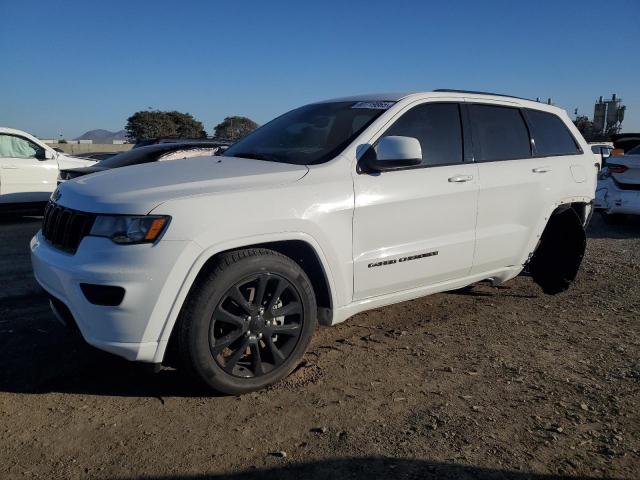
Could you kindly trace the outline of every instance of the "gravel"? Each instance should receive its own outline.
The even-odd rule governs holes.
[[[0,458],[0,478],[199,478],[218,475],[234,478],[416,478],[461,479],[640,478],[640,221],[606,227],[596,215],[589,230],[588,251],[576,283],[567,293],[546,297],[529,278],[519,277],[498,288],[481,283],[466,291],[440,294],[360,314],[339,326],[319,329],[303,362],[291,377],[264,391],[238,397],[211,396],[194,388],[179,371],[166,369],[155,375],[136,365],[95,350],[54,322],[45,297],[30,273],[28,241],[38,228],[37,218],[0,222]]]

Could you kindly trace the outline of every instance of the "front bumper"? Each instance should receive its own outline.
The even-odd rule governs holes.
[[[598,182],[594,207],[607,213],[612,214],[623,214],[640,215],[640,191],[636,190],[623,190],[618,188],[612,179],[608,178]]]
[[[192,261],[201,250],[195,243],[184,241],[161,241],[154,245],[116,245],[108,239],[95,237],[85,237],[74,255],[63,252],[50,245],[39,232],[31,241],[31,256],[35,278],[48,293],[67,308],[85,340],[93,346],[131,360],[153,363],[162,331],[181,285]],[[81,283],[123,287],[125,291],[124,299],[117,307],[91,304],[80,288]]]

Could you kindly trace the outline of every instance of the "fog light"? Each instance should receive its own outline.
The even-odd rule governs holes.
[[[80,286],[83,293],[89,302],[95,305],[108,306],[117,306],[121,304],[125,294],[124,288],[116,286],[110,286],[100,285],[81,283]]]

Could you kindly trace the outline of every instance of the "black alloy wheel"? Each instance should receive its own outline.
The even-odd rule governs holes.
[[[304,320],[302,304],[298,291],[288,280],[276,274],[268,273],[261,273],[236,283],[226,292],[213,313],[209,335],[211,352],[216,362],[226,373],[238,377],[258,377],[270,372],[282,364],[292,353],[300,337]]]

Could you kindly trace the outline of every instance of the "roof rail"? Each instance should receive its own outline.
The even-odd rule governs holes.
[[[455,93],[472,94],[489,95],[503,97],[512,98],[531,101],[536,101],[522,97],[519,97],[511,95],[502,94],[490,92],[476,91],[467,90],[449,89],[434,89],[433,92]]]

